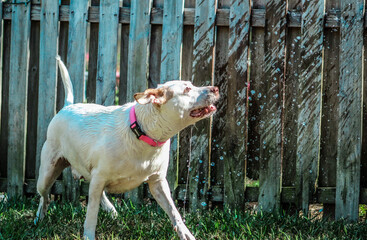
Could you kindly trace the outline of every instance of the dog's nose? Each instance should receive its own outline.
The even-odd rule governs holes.
[[[215,86],[214,86],[210,88],[210,91],[214,93],[219,93],[219,88]]]

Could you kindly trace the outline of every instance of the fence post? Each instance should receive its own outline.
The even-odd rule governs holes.
[[[142,1],[136,0],[132,0],[131,3],[130,26],[128,55],[129,56],[128,63],[127,90],[127,102],[132,101],[134,93],[141,92],[145,90],[148,84],[149,54],[150,33],[151,29],[150,22],[152,0],[146,0]],[[144,192],[143,185],[125,194],[134,203],[140,204],[142,200]]]
[[[8,149],[7,153],[8,171],[8,187],[7,191],[9,197],[15,197],[23,195],[23,186],[25,178],[26,137],[27,115],[27,101],[28,79],[29,55],[29,46],[31,19],[30,16],[31,8],[31,4],[12,4],[12,11],[11,37],[10,56],[9,90],[8,131]]]
[[[323,18],[324,14],[324,0],[317,1],[302,1],[303,5],[301,31],[302,35],[301,46],[302,51],[301,68],[301,75],[299,79],[298,96],[298,118],[297,122],[298,126],[297,143],[297,161],[296,165],[297,173],[296,195],[300,202],[302,209],[307,216],[308,210],[309,199],[315,191],[315,187],[318,175],[318,167],[320,140],[320,130],[321,90],[323,34],[324,24]]]
[[[171,80],[181,80],[181,59],[183,28],[183,20],[184,0],[178,0],[174,2],[169,0],[165,0],[164,3],[163,17],[162,38],[161,68],[160,79],[161,83]],[[177,175],[178,153],[178,134],[171,139],[170,160],[167,175],[167,179],[169,183],[171,191],[174,192],[174,190],[177,186]]]
[[[338,142],[337,171],[336,194],[336,209],[335,214],[337,219],[344,218],[353,221],[358,221],[359,205],[360,182],[361,140],[362,114],[361,110],[362,106],[362,60],[363,38],[363,18],[364,0],[346,0],[341,2],[341,36],[340,59],[339,105],[339,123]]]
[[[196,2],[194,34],[194,56],[192,78],[193,84],[197,86],[207,86],[213,84],[213,66],[215,35],[215,25],[217,2],[216,0],[197,0]],[[211,133],[211,119],[206,119],[196,123],[192,130],[191,143],[191,170],[189,174],[190,200],[190,208],[193,212],[198,209],[206,209],[208,202],[209,176],[210,146],[209,142]]]
[[[281,185],[281,178],[282,174],[281,165],[281,150],[282,128],[281,113],[282,115],[282,94],[283,96],[282,86],[284,79],[285,36],[286,18],[286,1],[280,0],[271,0],[267,2],[265,17],[265,60],[263,84],[263,90],[259,94],[261,95],[260,118],[260,177],[259,182],[260,186],[259,203],[259,210],[268,211],[274,211],[280,207]]]

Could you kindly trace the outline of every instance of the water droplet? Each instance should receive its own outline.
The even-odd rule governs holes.
[[[207,204],[206,202],[202,202],[201,204],[204,208]]]
[[[211,166],[215,166],[215,163],[213,162],[212,161]]]
[[[253,95],[257,92],[255,90],[251,90],[251,94]]]
[[[220,156],[220,160],[223,160],[224,159],[223,156]]]

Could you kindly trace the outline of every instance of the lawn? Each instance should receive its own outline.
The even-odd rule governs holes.
[[[241,213],[225,210],[215,209],[199,213],[186,213],[185,217],[187,225],[197,239],[328,239],[367,239],[367,224],[365,220],[353,224],[349,224],[342,221],[329,221],[318,219],[308,219],[304,217],[287,215],[283,213],[279,214],[250,213],[246,212]],[[48,214],[44,220],[36,225],[32,224],[37,208],[38,198],[13,201],[0,201],[0,239],[82,239],[83,223],[86,212],[86,206],[74,207],[70,204],[60,202],[53,202],[50,206]],[[161,208],[154,203],[141,207],[135,207],[130,203],[115,200],[115,205],[120,217],[113,219],[108,213],[100,211],[98,220],[97,235],[98,239],[178,239],[167,217]]]

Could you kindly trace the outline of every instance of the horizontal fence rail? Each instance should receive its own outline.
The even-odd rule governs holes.
[[[0,190],[11,196],[35,194],[41,150],[51,118],[63,105],[63,88],[56,65],[55,55],[59,54],[68,67],[74,86],[75,102],[92,102],[106,105],[123,104],[132,100],[133,94],[173,79],[191,80],[195,85],[215,85],[219,87],[221,96],[214,116],[185,129],[172,139],[169,170],[167,176],[174,199],[188,203],[191,210],[204,209],[222,204],[231,208],[244,209],[246,202],[259,202],[259,209],[266,211],[293,206],[307,214],[310,203],[323,203],[325,216],[334,215],[338,218],[358,219],[358,204],[367,204],[367,86],[366,48],[367,30],[366,6],[363,0],[317,0],[313,1],[283,0],[181,0],[177,1],[159,0],[108,0],[58,1],[32,1],[28,3],[13,4],[0,1],[1,22],[1,75]],[[80,195],[88,195],[88,182],[73,179],[70,169],[65,169],[50,192],[76,202]],[[152,198],[145,184],[125,194],[124,197],[141,204],[144,198]]]
[[[339,10],[332,9],[325,13],[325,28],[339,28],[341,20],[341,11]],[[252,9],[250,22],[252,27],[265,27],[265,9]],[[287,13],[287,23],[288,27],[301,27],[301,23],[302,11],[290,10]],[[218,26],[229,26],[230,9],[217,9],[216,16],[216,20],[215,24]],[[163,8],[152,8],[151,11],[150,23],[153,25],[163,25]],[[183,12],[183,21],[184,25],[194,25],[195,20],[195,8],[185,8]],[[126,24],[130,24],[130,14],[131,16],[130,8],[124,7],[119,7],[119,23]],[[87,21],[93,23],[97,23],[100,21],[99,16],[99,6],[91,6],[88,10],[88,17]],[[70,7],[62,4],[59,11],[59,21],[69,21],[70,11]],[[31,12],[31,20],[36,21],[40,21],[41,7],[38,5],[32,5]],[[3,7],[3,20],[11,20],[11,5],[5,3]],[[367,19],[364,22],[364,27],[367,28]]]

